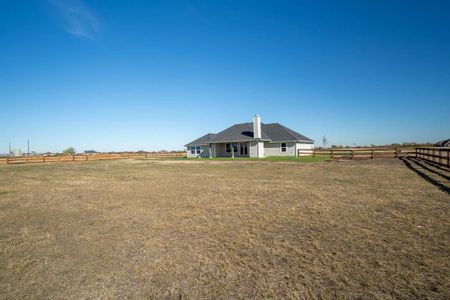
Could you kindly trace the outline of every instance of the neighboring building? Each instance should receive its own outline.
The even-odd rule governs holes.
[[[10,156],[17,157],[23,156],[22,155],[21,149],[16,148],[12,148],[10,151]]]
[[[260,158],[270,156],[297,156],[299,149],[311,150],[314,149],[314,141],[278,123],[266,124],[261,123],[261,118],[256,115],[253,120],[253,123],[243,123],[234,125],[216,134],[209,133],[185,145],[187,148],[187,157],[251,157]]]
[[[439,142],[438,142],[434,145],[437,147],[450,147],[450,139],[446,139],[448,140],[443,140]]]

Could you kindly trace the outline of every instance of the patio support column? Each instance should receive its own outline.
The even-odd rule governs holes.
[[[265,156],[264,151],[264,142],[259,141],[258,140],[256,145],[257,147],[257,157],[260,158],[264,157]]]
[[[230,143],[231,150],[231,154],[232,156],[230,157],[234,158],[234,144],[232,143]]]
[[[209,144],[209,158],[212,158],[213,156],[212,152],[213,150],[213,144]]]

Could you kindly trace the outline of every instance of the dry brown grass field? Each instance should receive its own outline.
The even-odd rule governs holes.
[[[0,299],[34,298],[177,298],[201,299],[226,298],[323,298],[409,299],[413,298],[450,299],[450,211],[449,172],[444,169],[394,159],[388,160],[307,163],[242,161],[161,161],[135,160],[0,166]]]

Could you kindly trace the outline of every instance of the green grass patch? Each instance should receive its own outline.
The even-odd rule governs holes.
[[[323,161],[329,159],[329,157],[325,156],[315,156],[317,157],[309,156],[292,157],[290,156],[270,156],[272,157],[267,157],[260,159],[262,160],[275,161],[290,161],[299,162],[310,163]]]
[[[174,160],[196,160],[217,161],[271,161],[275,162],[282,161],[288,161],[297,162],[308,163],[321,162],[330,158],[327,156],[315,156],[317,157],[309,156],[294,157],[290,156],[269,156],[271,157],[266,157],[258,159],[258,158],[240,157],[230,158],[232,157],[227,157],[205,158],[188,158],[184,157],[172,158]]]

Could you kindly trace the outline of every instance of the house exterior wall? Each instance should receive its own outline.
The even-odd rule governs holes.
[[[281,152],[281,142],[264,142],[266,143],[260,142],[252,141],[248,143],[248,156],[253,158],[257,158],[259,152],[260,156],[258,157],[279,156],[298,156],[298,149],[307,150],[311,150],[311,155],[314,148],[314,144],[303,143],[295,142],[286,142],[287,145],[286,152]],[[213,149],[212,156],[215,157],[232,157],[231,152],[226,152],[226,147],[225,143],[212,144]],[[187,148],[186,152],[188,158],[210,158],[210,151],[209,146],[200,146],[200,154],[194,153],[196,154],[191,154],[191,147]],[[240,157],[240,152],[238,146],[238,152],[235,152],[235,157]],[[305,153],[300,154],[303,155],[310,155]]]
[[[218,143],[220,144],[215,144],[216,150],[215,157],[232,157],[231,152],[226,152],[226,148],[225,143]]]
[[[216,151],[213,156],[216,157],[232,157],[232,153],[230,152],[226,152],[226,143],[218,143],[213,145],[215,145],[215,147]],[[237,152],[234,152],[234,157],[249,157],[250,155],[250,147],[248,146],[247,151],[247,155],[243,154],[244,155],[241,155],[240,150],[240,145],[242,144],[246,144],[248,145],[248,142],[237,142],[231,144],[237,145]]]
[[[252,141],[250,142],[249,143],[249,157],[254,158],[260,158],[265,156],[265,152],[264,143],[262,142]]]
[[[249,143],[249,157],[253,158],[257,158],[258,152],[257,153],[258,149],[257,150],[258,143],[256,141],[252,141],[250,142]]]
[[[286,152],[282,152],[281,149],[281,142],[274,142],[276,143],[271,142],[267,142],[265,143],[264,144],[264,149],[265,155],[266,157],[271,156],[296,156],[296,143],[294,142],[286,142]]]
[[[194,155],[191,152],[191,148],[196,146],[189,146],[186,151],[188,159],[189,158],[197,158],[201,157],[204,158],[208,158],[209,156],[209,146],[199,146],[200,148],[200,154],[197,154],[197,150]]]
[[[296,152],[298,156],[298,150],[303,150],[304,153],[303,153],[299,155],[304,156],[313,155],[314,144],[304,143],[297,143],[296,146],[297,149]],[[312,150],[310,151],[304,151],[306,150]],[[310,155],[309,153],[305,153],[306,152],[310,152]]]

